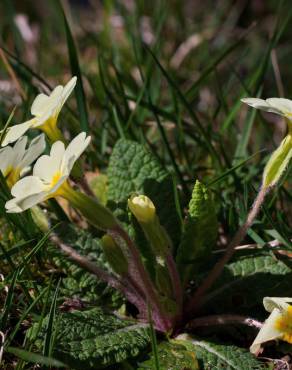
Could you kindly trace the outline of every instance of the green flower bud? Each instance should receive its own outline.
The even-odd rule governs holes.
[[[119,275],[123,276],[127,274],[128,272],[128,262],[125,256],[120,248],[116,243],[112,237],[106,234],[102,237],[101,242],[102,247],[107,260],[109,263],[114,272],[115,272]]]
[[[284,139],[279,146],[274,152],[270,158],[264,170],[263,179],[263,186],[265,187],[274,186],[279,180],[287,167],[292,156],[292,133],[289,133]]]
[[[31,214],[32,218],[35,223],[40,229],[41,231],[45,233],[49,231],[50,227],[50,223],[48,218],[44,211],[38,206],[37,205],[31,208]]]
[[[152,222],[155,217],[156,211],[155,207],[152,201],[147,196],[143,195],[138,195],[140,196],[133,195],[128,201],[128,205],[130,209],[133,214],[137,219],[139,222],[146,223]]]
[[[153,253],[157,256],[165,256],[168,250],[171,245],[171,241],[165,229],[160,223],[158,216],[156,214],[156,209],[151,199],[144,195],[135,196],[135,195],[128,200],[128,204],[131,211],[134,215],[142,228],[146,237],[150,243]]]

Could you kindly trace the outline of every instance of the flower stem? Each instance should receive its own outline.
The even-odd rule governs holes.
[[[202,317],[196,318],[192,320],[188,323],[188,329],[194,329],[198,327],[225,325],[239,324],[257,328],[261,328],[263,324],[260,322],[252,318],[244,316],[238,315],[227,314],[223,315],[213,315]]]
[[[134,304],[142,313],[145,313],[146,309],[145,303],[136,291],[134,287],[129,283],[128,279],[119,279],[107,272],[100,268],[93,262],[86,257],[81,255],[77,252],[71,247],[62,242],[57,235],[54,234],[49,237],[65,254],[79,266],[92,274],[96,276],[101,280],[107,283],[112,287],[122,292],[130,302]]]
[[[118,225],[117,227],[108,230],[109,234],[115,239],[121,238],[126,244],[129,250],[133,263],[133,267],[137,270],[137,274],[134,274],[139,278],[139,282],[147,300],[150,307],[154,308],[153,318],[156,328],[164,332],[168,332],[171,328],[172,325],[170,321],[163,312],[159,299],[154,287],[148,274],[144,267],[140,256],[138,251],[136,247],[126,232]]]
[[[57,141],[62,141],[66,146],[66,141],[62,133],[55,123],[54,123],[49,120],[40,126],[38,128],[44,132],[52,143],[53,143]]]
[[[177,267],[170,251],[167,252],[165,259],[166,259],[166,263],[171,279],[174,295],[179,311],[179,315],[180,317],[181,313],[183,302],[183,295],[181,282]]]
[[[236,246],[242,241],[246,234],[259,212],[266,196],[270,189],[266,187],[262,187],[259,192],[245,222],[239,229],[227,247],[224,256],[216,263],[214,267],[200,286],[197,290],[194,295],[189,302],[186,308],[186,316],[189,318],[200,308],[203,303],[202,297],[210,288],[214,283],[218,277],[221,273],[225,265],[230,259],[233,255],[236,249]]]
[[[111,211],[102,205],[95,199],[83,193],[75,191],[66,181],[61,187],[57,194],[63,197],[68,200],[73,207],[80,211],[83,216],[88,220],[88,222],[97,228],[102,230],[106,230],[113,227],[117,225],[118,223]]]

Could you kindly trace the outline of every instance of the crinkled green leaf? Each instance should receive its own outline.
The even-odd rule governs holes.
[[[220,313],[228,311],[256,316],[260,311],[262,307],[262,301],[265,296],[292,296],[292,270],[288,265],[281,261],[276,259],[274,255],[265,253],[259,254],[252,254],[241,256],[238,260],[227,265],[224,270],[213,289],[209,294],[206,304],[207,309],[215,313]]]
[[[136,192],[147,195],[155,204],[161,223],[166,229],[175,245],[178,241],[180,236],[180,220],[176,210],[172,178],[170,174],[162,167],[154,156],[142,145],[129,140],[121,139],[116,143],[111,156],[108,171],[108,179],[109,183],[108,192],[108,201],[116,203],[125,203],[131,194]]]
[[[62,270],[66,275],[62,280],[60,287],[60,294],[66,297],[72,298],[77,297],[87,302],[100,303],[109,307],[116,308],[120,307],[122,300],[121,294],[111,288],[105,283],[100,281],[96,277],[82,269],[60,251],[55,245],[50,248],[50,254],[56,266]],[[105,258],[99,239],[93,236],[87,231],[75,228],[71,225],[66,224],[58,228],[58,233],[62,241],[63,241],[74,249],[79,253],[86,256],[96,263],[100,267],[108,271],[109,266]]]
[[[214,202],[207,188],[197,180],[192,193],[192,197],[189,204],[189,211],[182,240],[177,252],[177,261],[182,279],[184,283],[187,283],[190,279],[195,277],[199,264],[209,256],[216,241],[218,226]]]
[[[193,350],[196,354],[197,359],[199,363],[199,368],[202,370],[253,370],[265,369],[266,367],[263,363],[259,362],[251,353],[244,349],[231,345],[223,345],[191,338],[192,337],[188,336],[190,340],[180,341],[178,342],[181,343],[185,342],[184,344],[189,350]]]
[[[195,370],[199,369],[197,360],[195,352],[187,349],[183,344],[183,341],[181,344],[175,343],[166,342],[162,343],[158,346],[158,350],[159,370]],[[151,370],[155,369],[155,362],[152,355],[150,359],[140,364],[138,370]]]
[[[138,355],[149,346],[150,340],[148,326],[145,324],[141,324],[128,320],[123,320],[109,313],[103,312],[100,308],[95,308],[84,311],[62,312],[57,315],[54,328],[55,344],[53,351],[53,357],[67,364],[73,369],[99,369],[109,365],[119,363],[127,359]],[[34,342],[37,347],[41,348],[48,321],[48,316],[43,320],[40,332],[37,335],[38,327],[38,323],[34,324],[27,333],[27,337]]]

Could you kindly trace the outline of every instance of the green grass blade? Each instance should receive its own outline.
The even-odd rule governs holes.
[[[196,125],[204,140],[205,145],[210,154],[215,160],[219,164],[221,164],[221,160],[220,157],[213,146],[212,142],[206,131],[184,95],[175,82],[166,71],[150,48],[148,46],[144,45],[145,48],[152,57],[156,63],[158,67],[170,85],[177,94],[181,102],[185,107],[193,121],[195,125]]]
[[[19,269],[16,269],[13,274],[13,275],[9,289],[4,305],[3,310],[3,312],[1,316],[1,321],[0,328],[1,326],[1,331],[5,332],[6,327],[9,314],[12,304],[14,292],[14,290],[19,273]]]
[[[87,133],[89,132],[89,125],[87,108],[85,94],[82,80],[82,76],[79,61],[77,50],[66,16],[65,12],[60,2],[59,1],[59,5],[62,13],[66,35],[67,45],[69,56],[71,68],[72,75],[77,76],[77,82],[75,92],[79,114],[80,122],[81,129]]]
[[[43,353],[44,356],[50,357],[52,353],[54,344],[54,335],[53,328],[54,330],[54,325],[56,325],[55,319],[56,313],[57,298],[58,296],[61,279],[59,279],[50,308],[49,317],[46,333],[44,340],[44,344]]]
[[[55,368],[68,367],[64,363],[51,357],[43,356],[43,355],[31,352],[21,349],[13,347],[8,347],[6,350],[7,352],[12,354],[21,359],[29,363],[34,363],[42,365],[49,367],[50,366],[54,366]]]
[[[7,339],[5,345],[8,346],[10,345],[18,331],[23,322],[23,321],[32,310],[43,297],[46,292],[47,292],[48,288],[49,287],[45,287],[35,299],[29,306],[21,315],[16,325],[15,325],[13,330]]]

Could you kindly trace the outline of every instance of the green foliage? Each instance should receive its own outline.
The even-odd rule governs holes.
[[[177,256],[176,260],[178,264],[180,272],[184,285],[191,279],[195,277],[198,270],[198,265],[208,258],[216,241],[218,226],[214,202],[208,189],[197,180],[192,193],[192,197],[189,204],[189,209],[184,232],[177,252]]]
[[[13,106],[17,105],[12,123],[27,121],[30,116],[30,105],[37,93],[50,91],[59,84],[69,80],[68,74],[79,76],[74,96],[66,102],[57,124],[67,139],[83,129],[91,135],[93,141],[83,157],[82,172],[107,173],[108,159],[111,155],[108,174],[95,177],[90,184],[102,204],[110,206],[138,247],[154,282],[156,260],[140,227],[127,210],[127,199],[134,192],[146,194],[155,203],[161,223],[171,237],[184,284],[193,279],[198,286],[220,255],[211,252],[215,242],[218,225],[212,198],[204,185],[196,183],[184,228],[180,209],[186,208],[194,177],[202,179],[215,194],[221,240],[228,239],[243,221],[251,204],[249,190],[260,185],[263,169],[271,152],[278,124],[269,124],[270,117],[252,111],[246,114],[239,101],[242,96],[277,96],[282,89],[287,97],[292,95],[290,56],[292,48],[290,22],[292,11],[289,1],[268,1],[259,7],[249,2],[224,1],[215,9],[212,2],[176,1],[99,2],[98,6],[93,2],[69,2],[61,9],[59,0],[38,4],[32,1],[0,1],[0,46],[7,59],[7,64],[1,54],[1,71],[0,128],[4,127]],[[72,368],[86,369],[107,366],[114,369],[152,369],[156,363],[151,353],[158,349],[159,369],[193,369],[198,359],[200,369],[261,369],[261,364],[245,350],[223,343],[232,343],[232,339],[248,348],[251,338],[246,339],[247,327],[239,329],[246,340],[242,342],[236,328],[207,328],[215,332],[214,341],[165,342],[162,335],[157,335],[158,348],[151,348],[147,328],[128,320],[121,320],[96,308],[80,312],[60,312],[58,308],[66,298],[75,298],[88,308],[99,306],[110,310],[120,308],[125,301],[122,296],[69,260],[55,246],[44,244],[41,233],[49,224],[66,220],[67,224],[58,233],[64,242],[105,270],[111,270],[102,251],[99,238],[73,227],[61,204],[52,199],[44,210],[48,223],[32,218],[29,211],[22,214],[6,214],[4,204],[11,194],[0,174],[0,288],[0,300],[2,304],[1,329],[7,335],[4,348],[3,369],[14,367],[23,370],[35,363],[41,366],[62,366],[63,360]],[[236,253],[206,297],[199,315],[233,313],[266,319],[261,300],[267,295],[291,297],[291,262],[264,249]],[[285,180],[291,181],[291,172],[286,171],[283,186],[276,188],[245,240],[263,243],[275,238],[288,250],[291,237],[291,191]],[[287,167],[291,152],[286,140],[271,158],[265,170],[266,185],[274,184]],[[163,294],[169,275],[157,276]],[[33,327],[26,338],[37,337],[36,343],[23,339],[28,326],[33,321]],[[136,312],[129,303],[122,306],[126,313],[135,317]],[[277,358],[279,347],[271,346],[268,355]],[[27,134],[32,139],[38,130],[30,130]],[[24,92],[25,98],[20,101],[20,91]]]
[[[98,308],[94,308],[83,311],[63,312],[58,312],[54,328],[54,333],[55,345],[52,355],[54,358],[59,359],[68,365],[73,369],[95,369],[110,365],[119,363],[129,358],[136,356],[150,345],[150,339],[148,326],[144,324],[138,324],[129,320],[123,320],[109,313],[104,312]],[[48,315],[42,322],[41,330],[38,329],[39,325],[36,322],[27,333],[27,338],[35,343],[40,350],[47,329],[48,321]]]
[[[232,345],[223,345],[215,343],[193,339],[189,336],[189,340],[181,341],[178,343],[183,343],[189,350],[193,350],[195,353],[201,370],[210,370],[208,369],[217,370],[259,370],[267,367],[257,360],[251,353],[246,350],[237,347]]]
[[[107,185],[108,181],[107,176],[102,174],[98,174],[91,179],[89,180],[89,184],[95,195],[102,205],[106,205],[107,201]]]
[[[265,168],[263,176],[263,186],[267,187],[276,185],[279,180],[283,174],[289,164],[290,160],[292,157],[292,132],[286,136],[280,145],[271,156]]]
[[[172,342],[167,342],[161,343],[158,347],[158,352],[159,370],[180,370],[184,369],[191,370],[198,370],[199,368],[195,352],[186,348],[184,345],[183,341],[179,343],[176,343]],[[154,365],[155,363],[152,355],[150,359],[140,364],[138,370],[151,370],[155,369]]]
[[[267,252],[260,252],[258,253],[252,253],[238,257],[237,261],[231,263],[226,266],[224,271],[211,292],[209,294],[207,300],[207,305],[210,311],[214,313],[220,313],[232,310],[233,312],[236,305],[236,313],[249,314],[253,312],[254,317],[259,312],[263,311],[262,304],[263,297],[268,296],[292,296],[292,290],[291,282],[292,274],[292,269],[283,261],[277,260],[274,255]]]
[[[82,130],[88,133],[89,129],[88,120],[88,116],[86,102],[81,72],[79,62],[77,50],[67,19],[66,15],[62,6],[61,2],[58,0],[61,14],[62,14],[63,18],[66,36],[68,51],[71,67],[72,76],[73,75],[77,76],[78,80],[77,79],[76,93],[76,97],[80,120],[80,125]]]
[[[34,353],[17,348],[13,347],[8,347],[6,352],[13,354],[29,363],[35,363],[40,364],[46,366],[53,366],[56,368],[62,368],[66,367],[66,365],[60,361],[50,357],[43,356],[39,354]]]
[[[81,268],[68,258],[53,245],[50,249],[50,256],[57,267],[61,269],[66,275],[61,281],[60,290],[61,295],[68,298],[76,297],[88,302],[97,304],[99,303],[106,306],[118,308],[122,303],[122,297],[105,283],[100,281],[94,276]],[[74,227],[71,225],[65,224],[58,228],[58,233],[62,240],[73,248],[79,253],[88,257],[104,269],[109,269],[109,266],[106,261],[100,241],[98,238],[92,236],[89,232]]]
[[[176,210],[175,199],[173,188],[172,177],[159,163],[152,153],[151,153],[141,144],[129,140],[121,139],[115,145],[110,160],[108,171],[108,179],[109,183],[108,192],[108,201],[117,203],[126,202],[132,193],[140,193],[148,196],[153,202],[156,208],[161,223],[166,229],[175,245],[179,239],[180,233],[180,221]]]

